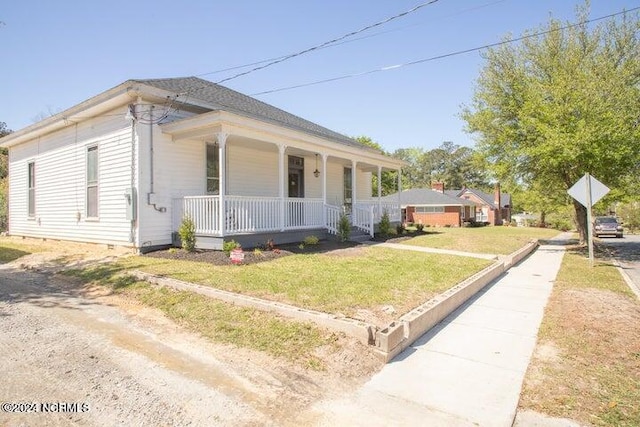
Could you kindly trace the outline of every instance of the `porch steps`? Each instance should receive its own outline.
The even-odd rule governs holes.
[[[366,242],[370,240],[371,240],[371,236],[367,233],[361,230],[357,229],[353,229],[350,234],[349,241],[360,243]]]

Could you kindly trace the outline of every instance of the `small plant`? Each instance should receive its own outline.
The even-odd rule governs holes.
[[[405,229],[405,228],[404,224],[401,223],[397,225],[396,228],[397,235],[402,235],[404,233]]]
[[[223,242],[223,250],[227,256],[230,256],[231,251],[237,248],[240,248],[241,246],[239,243],[233,240],[229,240],[231,241],[227,241]]]
[[[386,209],[381,217],[379,225],[379,233],[383,236],[385,237],[389,235],[391,230],[391,225],[388,212]]]
[[[300,250],[304,250],[305,249],[305,245],[304,243],[300,243],[298,246],[298,247]]]
[[[181,240],[182,248],[188,252],[192,252],[195,250],[196,240],[195,224],[189,216],[185,216],[183,219],[178,231]]]
[[[259,256],[263,256],[263,252],[260,248],[256,247],[253,251],[254,255]]]
[[[178,250],[176,250],[178,249],[173,247],[168,249],[168,253],[173,254],[177,253]]]
[[[308,235],[310,236],[306,236],[303,241],[304,245],[311,246],[317,245],[319,242],[319,238],[313,235]]]
[[[349,219],[345,213],[341,213],[338,225],[338,235],[341,241],[344,242],[348,240],[350,236],[351,232],[351,225]]]
[[[420,223],[418,223],[417,225],[416,223],[416,228],[418,232],[423,232],[424,228],[424,224]]]

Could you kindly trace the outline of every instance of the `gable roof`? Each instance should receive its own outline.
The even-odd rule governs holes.
[[[175,102],[199,107],[200,109],[221,110],[267,122],[330,140],[337,143],[378,154],[385,155],[381,151],[360,143],[354,139],[299,117],[251,97],[212,82],[195,77],[182,77],[178,78],[152,79],[131,79],[52,116],[10,134],[0,139],[0,146],[8,147],[20,143],[36,136],[40,136],[67,126],[72,122],[103,113],[107,107],[116,108],[115,102],[129,102],[136,91],[142,96],[157,94],[160,90],[164,96],[177,97]],[[88,114],[89,109],[92,113]]]
[[[213,110],[222,110],[246,116],[329,139],[347,145],[380,153],[376,149],[360,143],[354,139],[329,129],[246,95],[215,83],[195,77],[134,80],[129,81],[178,94],[177,101],[189,104],[189,99],[197,99],[204,102]]]
[[[494,198],[494,194],[487,193],[479,190],[468,188],[464,188],[460,190],[446,190],[445,193],[456,197],[461,197],[467,191],[475,195],[484,202],[488,205],[495,207]],[[502,193],[501,191],[500,196],[501,208],[505,208],[511,206],[511,195],[508,193]]]
[[[429,189],[408,189],[401,192],[401,205],[418,206],[476,206],[476,204],[470,201],[455,197],[436,191]],[[398,200],[398,192],[381,198],[382,200],[394,202]]]

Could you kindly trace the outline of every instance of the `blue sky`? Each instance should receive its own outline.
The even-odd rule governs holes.
[[[415,7],[425,0],[258,1],[244,0],[227,1],[199,0],[166,1],[126,0],[94,1],[6,0],[0,10],[0,43],[3,53],[0,75],[0,120],[16,131],[52,112],[59,112],[132,78],[156,78],[198,75],[300,51]],[[368,135],[389,151],[407,147],[435,148],[445,141],[472,146],[474,138],[463,131],[464,123],[459,117],[462,104],[469,104],[483,61],[477,52],[339,81],[258,96],[263,101],[349,136]],[[548,21],[549,16],[573,21],[577,0],[440,0],[405,17],[359,35],[349,43],[313,52],[224,83],[231,88],[249,95],[264,91],[356,73],[498,42],[506,34],[517,36]],[[591,0],[591,18],[639,6],[638,0]],[[247,69],[202,75],[215,82]]]

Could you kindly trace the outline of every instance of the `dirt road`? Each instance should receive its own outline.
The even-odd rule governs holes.
[[[340,393],[359,384],[358,375],[348,379],[339,374],[311,372],[275,361],[259,353],[210,343],[179,328],[160,313],[118,296],[105,294],[104,290],[83,288],[60,277],[19,270],[7,265],[0,265],[0,371],[3,376],[0,386],[0,401],[23,405],[6,405],[2,408],[14,411],[32,410],[36,413],[0,412],[0,425],[155,425],[294,425],[296,416],[313,401],[333,393]]]

